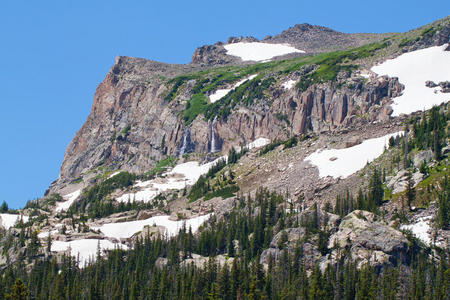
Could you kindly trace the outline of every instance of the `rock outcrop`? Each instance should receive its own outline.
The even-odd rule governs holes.
[[[328,243],[328,253],[324,254],[319,249],[318,238],[317,234],[311,234],[307,235],[306,231],[303,227],[293,228],[288,228],[280,232],[273,238],[269,248],[263,251],[260,258],[260,263],[266,267],[271,259],[280,259],[284,251],[292,252],[296,245],[302,245],[302,259],[306,268],[310,270],[318,263],[323,270],[329,264],[336,264],[344,253],[348,253],[347,258],[355,262],[359,268],[367,263],[378,268],[394,265],[398,263],[408,265],[408,242],[401,232],[376,219],[375,214],[365,211],[354,211],[346,216],[341,220],[335,215],[319,211],[318,219],[320,224],[327,220],[327,228],[330,235]],[[301,214],[303,218],[308,217],[313,211],[308,211]]]
[[[332,252],[326,256],[328,258],[321,262],[323,268],[329,263],[335,263],[344,249],[350,252],[349,258],[356,262],[359,267],[367,263],[377,267],[389,265],[394,265],[398,262],[403,263],[407,263],[408,242],[401,232],[376,219],[375,214],[365,211],[361,211],[357,210],[352,212],[342,219],[338,231],[330,237],[328,247]]]

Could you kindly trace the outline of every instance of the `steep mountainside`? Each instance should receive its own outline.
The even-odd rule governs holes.
[[[195,65],[175,66],[138,59],[119,57],[109,73],[96,91],[92,112],[67,149],[57,187],[76,179],[90,170],[101,165],[114,169],[123,169],[139,173],[148,171],[167,155],[178,156],[184,143],[188,146],[185,152],[208,153],[211,149],[212,132],[217,142],[217,148],[225,153],[232,147],[248,143],[259,137],[284,139],[290,136],[311,131],[316,132],[333,131],[359,125],[377,120],[387,120],[391,110],[388,104],[391,98],[400,95],[403,86],[394,78],[383,78],[369,77],[369,67],[376,61],[381,61],[383,57],[399,55],[404,48],[398,45],[403,43],[412,50],[447,43],[449,28],[448,24],[430,36],[421,36],[422,30],[394,37],[384,43],[374,44],[360,48],[355,52],[335,52],[329,55],[313,56],[285,61],[199,70]],[[258,75],[219,101],[211,104],[204,96],[192,97],[197,94],[210,95],[218,88],[227,88],[230,84],[253,74]],[[192,119],[187,122],[183,118],[185,113],[192,114]],[[283,34],[291,35],[297,32],[292,28]],[[194,102],[194,109],[186,109]],[[366,66],[363,70],[355,65]],[[206,118],[201,117],[205,110]],[[217,115],[217,122],[212,122]]]
[[[251,38],[230,38],[228,43],[202,47],[196,50],[191,64],[173,65],[133,57],[119,57],[96,91],[91,113],[67,148],[59,177],[50,186],[44,197],[30,202],[21,210],[10,210],[5,202],[0,207],[0,299],[28,296],[32,299],[423,299],[447,299],[450,229],[450,146],[449,142],[450,98],[450,16],[406,33],[390,34],[345,34],[324,27],[301,24],[261,41]]]

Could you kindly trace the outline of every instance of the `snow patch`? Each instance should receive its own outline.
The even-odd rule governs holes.
[[[283,55],[291,53],[305,53],[305,51],[297,49],[289,45],[285,44],[273,44],[258,42],[240,42],[224,45],[228,55],[240,57],[244,61],[266,61],[271,59],[274,57]]]
[[[51,247],[51,251],[56,252],[68,251],[70,248],[70,255],[75,257],[79,257],[80,266],[83,267],[90,261],[95,261],[98,248],[100,248],[102,255],[105,250],[111,250],[116,248],[120,248],[126,250],[129,248],[125,245],[117,243],[112,243],[111,241],[98,239],[81,239],[67,242],[61,241],[53,241]]]
[[[81,193],[81,189],[80,189],[64,196],[62,197],[67,201],[57,203],[56,210],[56,212],[65,211],[67,211],[75,200],[78,198]]]
[[[370,78],[371,74],[365,71],[361,71],[360,74],[361,77],[368,79]]]
[[[226,89],[219,89],[209,96],[210,102],[213,103],[219,100],[229,93],[231,90],[235,89],[241,85],[245,82],[249,80],[251,80],[258,76],[256,75],[258,74],[254,74],[236,83],[232,88]]]
[[[296,82],[296,81],[291,79],[286,82],[282,84],[283,88],[288,90],[291,89],[292,89],[292,86],[293,88]]]
[[[119,174],[120,173],[121,173],[120,169],[119,171],[114,172],[107,177],[110,178],[111,178]]]
[[[257,148],[262,147],[269,144],[270,142],[270,140],[269,139],[260,137],[255,140],[247,145],[247,148],[250,150],[254,148]]]
[[[168,190],[178,190],[182,189],[188,185],[193,185],[198,179],[202,175],[206,174],[212,166],[216,164],[219,160],[225,157],[221,157],[209,163],[201,164],[196,161],[187,162],[185,163],[176,165],[172,170],[163,174],[162,178],[157,178],[135,184],[134,187],[144,187],[144,189],[135,193],[127,193],[115,199],[120,202],[128,202],[139,201],[148,202],[155,198],[159,194]]]
[[[415,236],[422,241],[428,245],[432,244],[431,243],[431,238],[429,233],[430,229],[430,224],[431,216],[426,216],[428,217],[422,217],[418,219],[416,223],[408,225],[402,225],[399,229],[406,230],[410,230],[413,234]]]
[[[51,236],[59,232],[57,231],[59,230],[55,229],[49,232],[50,231],[44,231],[40,232],[37,236],[39,237],[37,238],[43,239],[47,239],[49,235]]]
[[[388,147],[388,142],[390,137],[394,137],[403,134],[403,132],[399,132],[390,134],[377,138],[369,139],[364,141],[360,144],[344,149],[319,149],[305,158],[304,161],[308,161],[319,169],[319,177],[325,177],[330,176],[336,178],[345,178],[363,168],[367,162],[371,162],[383,153],[385,148]]]
[[[7,230],[12,227],[14,227],[15,224],[18,223],[21,218],[25,224],[29,219],[29,217],[16,214],[14,214],[2,213],[1,215],[0,213],[1,225]]]
[[[157,216],[153,217],[143,220],[132,221],[128,222],[112,223],[105,224],[99,227],[91,227],[96,230],[100,230],[105,236],[118,239],[125,238],[131,238],[134,234],[143,230],[145,226],[161,226],[165,227],[166,231],[165,232],[168,237],[176,236],[184,224],[187,229],[191,228],[192,232],[196,232],[201,225],[207,220],[208,220],[211,214],[207,214],[199,217],[183,220],[175,221],[169,220],[169,216],[166,215],[162,216]]]
[[[448,44],[432,47],[403,54],[394,59],[388,60],[379,65],[372,67],[371,70],[379,75],[386,75],[390,77],[398,77],[400,83],[404,84],[405,87],[401,96],[394,98],[392,106],[393,110],[392,116],[398,116],[401,114],[408,114],[422,109],[426,110],[450,100],[450,94],[443,93],[439,90],[426,87],[425,82],[429,80],[437,83],[450,80],[450,51],[444,51]]]

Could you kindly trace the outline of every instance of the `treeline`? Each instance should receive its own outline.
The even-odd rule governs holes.
[[[238,197],[233,210],[220,219],[213,217],[197,236],[184,227],[179,235],[170,239],[148,237],[137,240],[131,251],[113,250],[105,258],[97,254],[96,262],[82,269],[77,266],[76,259],[64,256],[60,262],[55,258],[47,257],[40,260],[28,271],[26,262],[22,260],[2,271],[0,278],[0,299],[5,299],[7,295],[13,296],[17,293],[27,294],[30,299],[242,299],[446,299],[448,295],[449,274],[447,252],[440,253],[440,263],[431,262],[429,253],[418,247],[412,247],[409,267],[403,266],[385,268],[381,270],[366,265],[359,269],[348,259],[349,249],[343,249],[336,265],[321,266],[315,265],[311,270],[307,265],[311,263],[303,251],[303,243],[314,239],[313,234],[320,233],[322,227],[316,206],[307,219],[298,221],[298,212],[287,210],[288,203],[283,196],[260,189],[254,197]],[[307,238],[298,240],[294,247],[284,247],[282,238],[279,247],[281,254],[277,258],[269,256],[268,265],[263,265],[261,261],[262,250],[267,249],[274,235],[287,228],[303,226],[311,233]],[[203,267],[199,268],[192,264],[182,264],[183,260],[190,257],[194,253],[210,257]],[[229,258],[223,266],[212,257],[219,254]],[[328,243],[325,236],[324,244]]]

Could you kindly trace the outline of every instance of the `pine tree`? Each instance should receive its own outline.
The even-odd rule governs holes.
[[[6,202],[4,201],[3,201],[0,207],[0,212],[4,213],[8,212],[9,208]]]
[[[381,175],[379,171],[375,168],[372,173],[369,183],[369,208],[371,211],[375,211],[377,207],[381,205],[383,201],[384,192],[381,179]]]
[[[27,299],[28,293],[29,295],[28,289],[25,285],[21,279],[16,279],[15,283],[14,284],[11,289],[12,290],[11,293],[6,294],[6,299],[20,300],[24,300]]]
[[[439,196],[438,203],[438,226],[441,228],[446,229],[449,227],[450,223],[450,185],[447,177],[445,177],[441,184],[442,188],[442,190]]]
[[[309,292],[309,299],[314,300],[324,299],[323,298],[323,293],[324,295],[322,277],[321,272],[318,265],[315,265],[315,266],[311,275],[310,281]]]
[[[406,196],[408,208],[411,209],[411,203],[415,200],[416,194],[415,188],[414,186],[414,182],[411,175],[411,172],[408,171],[407,174],[407,185]]]
[[[231,287],[230,278],[229,268],[226,262],[225,264],[222,268],[217,280],[217,287],[218,295],[219,299],[226,300],[232,299],[230,292]]]

